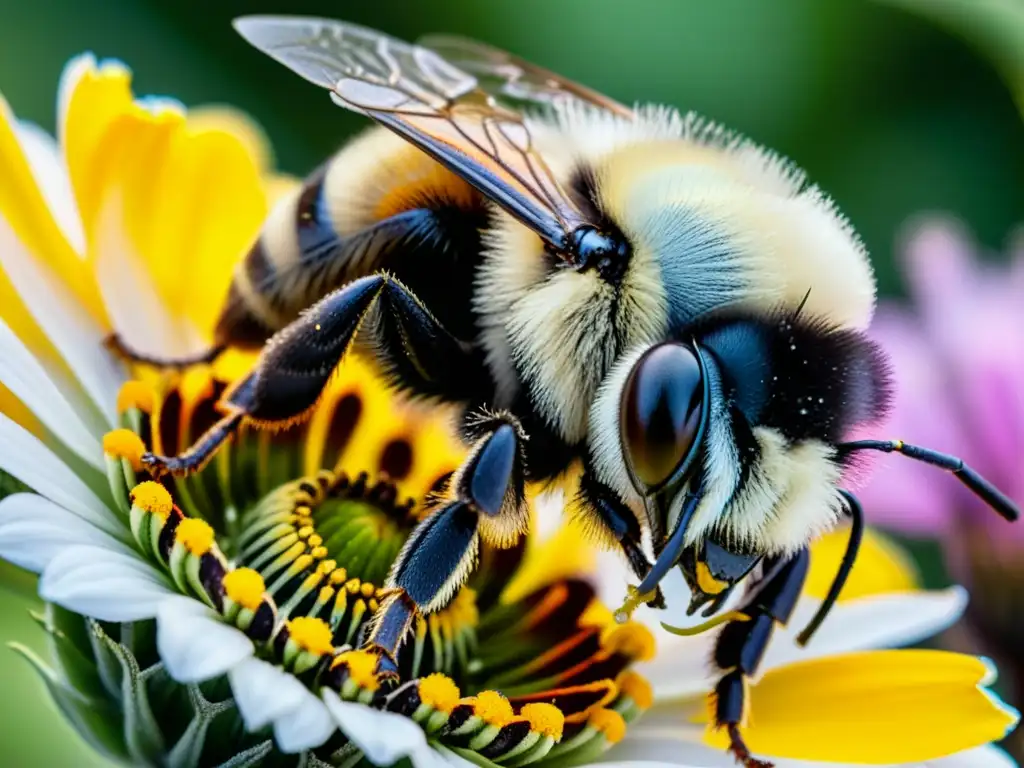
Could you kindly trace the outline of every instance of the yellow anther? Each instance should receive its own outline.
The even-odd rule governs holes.
[[[315,529],[311,526],[302,526],[297,531],[297,536],[301,539],[307,539],[315,533]]]
[[[334,648],[331,629],[325,621],[312,617],[297,617],[288,621],[289,640],[297,645],[304,651],[317,655],[325,655],[333,653]]]
[[[636,706],[644,710],[649,709],[653,703],[653,689],[649,682],[641,675],[632,671],[625,671],[618,680],[618,686],[621,693],[633,701]]]
[[[602,644],[605,649],[614,652],[620,653],[636,661],[647,661],[653,658],[655,654],[655,639],[652,633],[645,625],[635,622],[619,625],[612,625],[602,639]]]
[[[307,545],[311,548],[315,548],[320,547],[323,543],[323,537],[317,534],[313,534],[307,538]]]
[[[363,582],[360,587],[361,594],[365,597],[373,597],[376,593],[376,587],[371,583],[367,582]]]
[[[504,696],[496,691],[486,690],[481,692],[471,700],[473,713],[487,724],[499,727],[507,725],[515,716],[512,706]]]
[[[336,560],[322,560],[317,567],[317,572],[322,574],[327,575],[333,572],[337,565]]]
[[[458,703],[461,696],[460,690],[451,678],[441,673],[433,673],[418,681],[418,691],[421,702],[436,710],[449,715]]]
[[[626,723],[621,715],[613,710],[598,708],[591,713],[588,719],[588,725],[604,735],[609,744],[616,744],[624,738],[626,731]]]
[[[222,582],[227,597],[247,610],[254,611],[258,609],[262,601],[265,590],[265,583],[261,575],[255,570],[248,568],[238,568],[225,574]]]
[[[353,578],[346,582],[345,587],[349,593],[354,594],[359,593],[361,585],[361,581],[357,578]]]
[[[376,598],[372,598],[367,601],[367,607],[371,612],[375,612],[379,609],[380,605]]]
[[[346,582],[347,578],[347,574],[346,569],[342,567],[332,571],[330,575],[331,584],[340,585]]]
[[[311,517],[303,516],[295,516],[291,523],[297,528],[313,527],[313,521]]]
[[[167,519],[171,512],[173,504],[170,494],[165,487],[156,482],[146,481],[135,486],[130,493],[131,504],[136,507],[163,520]]]
[[[314,561],[313,557],[308,554],[303,554],[295,559],[291,567],[292,572],[297,573],[310,567]]]
[[[375,654],[367,651],[357,650],[343,653],[336,657],[331,666],[332,670],[344,664],[347,668],[349,677],[360,687],[366,690],[375,691],[379,688],[380,682],[377,676],[378,658]]]
[[[327,548],[322,546],[316,546],[311,550],[310,555],[313,559],[321,560],[327,556],[328,552]]]
[[[116,407],[119,414],[132,409],[136,409],[147,414],[152,413],[154,406],[155,396],[151,387],[140,381],[128,381],[123,384],[119,391],[116,402]]]
[[[211,526],[203,520],[196,518],[184,518],[178,525],[175,531],[175,538],[193,555],[200,556],[210,551],[214,543],[214,532]]]
[[[104,453],[115,458],[127,460],[136,472],[141,471],[143,467],[142,457],[146,450],[141,438],[131,430],[122,428],[107,432],[104,436],[102,442]]]
[[[325,586],[320,589],[318,596],[318,602],[322,603],[326,603],[334,597],[335,589],[329,586]]]
[[[529,722],[532,730],[544,736],[548,736],[557,742],[561,740],[563,732],[565,717],[559,708],[550,703],[527,703],[521,710],[520,715]]]

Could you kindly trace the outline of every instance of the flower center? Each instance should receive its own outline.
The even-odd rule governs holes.
[[[163,397],[133,381],[122,394],[124,428],[105,439],[111,487],[126,513],[141,550],[166,568],[180,590],[205,602],[254,641],[258,655],[296,675],[315,692],[330,687],[342,698],[399,713],[416,720],[432,740],[494,760],[521,765],[542,761],[582,762],[620,738],[627,724],[652,703],[648,684],[628,668],[653,653],[653,638],[640,624],[616,625],[608,611],[595,602],[592,586],[580,580],[559,580],[513,600],[502,595],[528,558],[526,541],[507,549],[481,548],[477,572],[443,609],[416,617],[397,655],[400,683],[383,682],[377,677],[378,656],[360,648],[380,606],[393,592],[387,575],[416,525],[431,512],[427,499],[457,465],[457,456],[427,468],[431,453],[417,439],[440,428],[421,417],[399,438],[385,424],[366,422],[381,407],[365,402],[382,392],[374,381],[327,399],[312,421],[277,436],[246,429],[198,474],[161,484],[148,478],[140,461],[139,442],[166,452],[182,449],[214,416],[212,402],[224,385],[200,381],[194,372]],[[327,427],[343,405],[344,439]],[[332,469],[310,468],[309,457],[333,457]]]

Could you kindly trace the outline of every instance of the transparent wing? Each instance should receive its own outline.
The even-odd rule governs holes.
[[[329,20],[297,17],[244,17],[235,21],[236,30],[257,48],[315,84],[331,90],[334,101],[344,107],[366,115],[400,135],[470,182],[540,235],[555,251],[564,252],[571,232],[588,222],[559,186],[540,154],[533,148],[531,136],[520,113],[502,107],[479,86],[477,79],[428,49],[409,44],[365,27]]]
[[[480,88],[489,93],[506,97],[517,101],[548,106],[557,104],[567,99],[575,99],[630,119],[636,116],[632,109],[600,93],[517,57],[503,50],[466,38],[444,35],[429,35],[419,40],[418,44],[439,54],[445,61],[477,79]]]

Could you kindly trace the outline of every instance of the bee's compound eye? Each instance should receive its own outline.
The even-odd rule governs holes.
[[[664,483],[690,454],[701,425],[703,386],[701,367],[693,350],[684,344],[666,343],[650,348],[634,365],[623,391],[620,407],[620,427],[625,457],[635,479],[646,487],[638,490],[645,493]]]

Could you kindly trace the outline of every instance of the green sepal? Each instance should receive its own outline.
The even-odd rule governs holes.
[[[260,766],[265,758],[270,755],[273,750],[273,742],[269,739],[249,749],[236,755],[229,760],[220,764],[215,768],[251,768],[254,766]]]
[[[167,765],[171,768],[193,768],[202,764],[201,760],[211,724],[216,718],[236,708],[231,701],[211,703],[204,698],[197,685],[188,685],[189,700],[194,713],[184,732],[172,748],[167,757]]]
[[[123,726],[125,743],[134,761],[138,763],[158,764],[165,751],[164,741],[159,724],[153,714],[144,677],[135,658],[125,647],[111,639],[96,622],[89,622],[96,641],[94,647],[102,648],[116,661],[120,675],[120,686],[119,697],[123,715]]]
[[[57,707],[83,738],[97,751],[117,761],[127,761],[130,756],[123,737],[120,714],[110,701],[91,699],[68,687],[58,676],[56,672],[49,667],[28,648],[18,643],[11,643],[9,647],[24,658],[40,676]]]
[[[63,683],[85,698],[101,700],[108,696],[108,691],[97,669],[97,661],[90,652],[89,634],[84,618],[57,606],[48,604],[42,617],[42,624],[47,634],[47,643],[51,658],[56,667],[55,672],[62,679]]]

